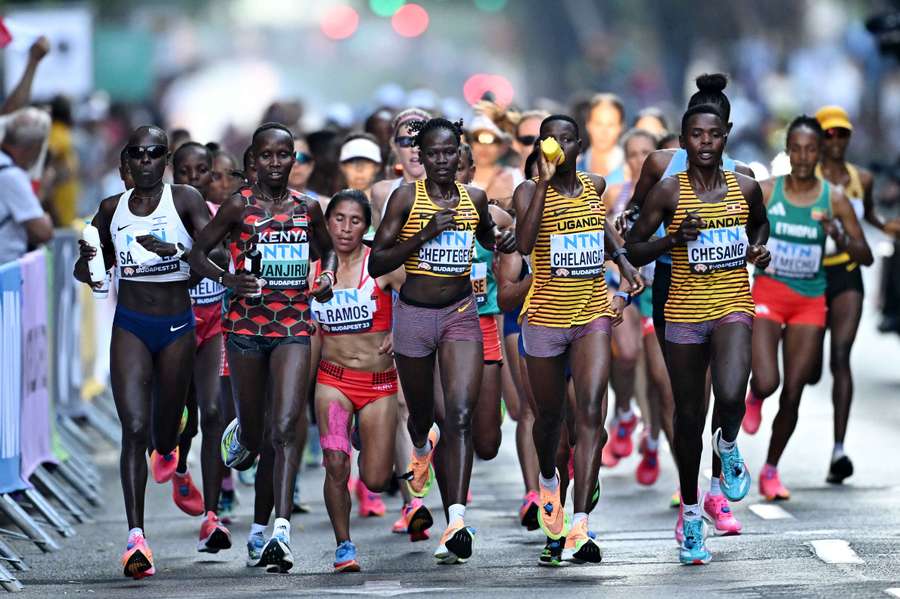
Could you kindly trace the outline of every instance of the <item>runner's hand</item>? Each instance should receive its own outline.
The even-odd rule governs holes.
[[[91,245],[82,239],[78,239],[80,259],[81,258],[88,262],[96,255],[96,249]],[[99,289],[105,282],[96,282],[98,283],[89,282],[88,285],[94,289]]]
[[[674,236],[677,244],[683,244],[687,242],[696,240],[699,236],[699,231],[704,225],[702,219],[695,213],[688,213],[682,222],[678,230]]]
[[[896,218],[886,223],[885,224],[884,232],[889,235],[896,237],[900,237],[900,218]]]
[[[161,257],[166,257],[173,256],[177,253],[177,248],[175,244],[165,242],[153,235],[148,234],[139,236],[136,239],[145,249],[156,254]]]
[[[760,244],[758,245],[752,245],[748,247],[747,254],[747,261],[750,263],[755,265],[761,269],[765,270],[769,264],[771,256],[769,251],[765,245]]]
[[[611,302],[611,306],[614,313],[612,320],[613,326],[617,326],[623,322],[623,314],[626,307],[625,300],[619,296],[614,296]]]
[[[495,246],[495,250],[508,254],[513,253],[516,249],[516,239],[513,231],[508,229],[502,230],[495,226],[494,228]]]
[[[318,301],[323,303],[329,301],[333,296],[333,292],[331,278],[323,273],[316,281],[316,285],[310,290],[310,294]]]
[[[551,163],[540,149],[538,145],[538,157],[539,179],[540,181],[547,182],[556,174],[557,166],[555,163]]]
[[[638,269],[632,265],[629,261],[623,259],[623,264],[618,264],[620,276],[629,283],[629,287],[622,291],[627,291],[630,295],[635,296],[639,294],[644,290],[646,285]]]
[[[252,274],[245,272],[238,273],[227,273],[223,275],[223,285],[233,290],[238,296],[247,297],[260,295],[260,287],[259,280]]]
[[[393,355],[393,346],[392,333],[389,332],[385,337],[378,349],[379,355]]]
[[[422,230],[423,235],[427,241],[436,237],[446,230],[456,228],[456,222],[453,217],[458,213],[455,209],[446,208],[435,213],[426,225]]]
[[[628,220],[637,210],[636,206],[627,209],[617,216],[614,222],[615,229],[623,238],[629,228],[629,224]]]
[[[42,35],[36,39],[29,49],[29,60],[34,64],[38,63],[49,53],[51,48],[50,43],[47,37]]]

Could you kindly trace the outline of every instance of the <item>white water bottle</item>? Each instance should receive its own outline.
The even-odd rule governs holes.
[[[95,255],[89,260],[88,265],[90,278],[93,283],[100,283],[106,281],[106,271],[98,229],[87,222],[83,230],[82,239],[95,249]]]

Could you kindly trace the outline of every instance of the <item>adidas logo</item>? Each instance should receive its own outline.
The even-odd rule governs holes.
[[[774,206],[768,210],[768,214],[775,216],[786,216],[786,212],[783,204],[779,203]]]

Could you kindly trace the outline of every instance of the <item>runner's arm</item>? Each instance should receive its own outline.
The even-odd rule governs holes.
[[[512,311],[522,304],[531,286],[531,277],[529,273],[524,279],[519,280],[523,259],[521,255],[516,252],[511,254],[501,254],[499,260],[498,267],[495,271],[497,282],[497,288],[498,306],[505,311]]]
[[[237,278],[250,276],[255,282],[255,277],[246,273],[232,274],[209,260],[210,253],[216,248],[220,246],[223,241],[241,222],[244,206],[244,200],[240,195],[236,194],[222,204],[214,218],[196,235],[188,261],[192,271],[205,278],[217,281],[229,288],[235,288]]]
[[[368,267],[370,276],[379,277],[384,275],[401,267],[406,259],[424,245],[430,238],[426,236],[423,229],[405,241],[397,242],[400,232],[412,206],[413,200],[410,186],[402,186],[393,192],[388,200],[387,208],[384,218],[377,229],[369,259]]]
[[[105,269],[108,270],[114,266],[116,262],[115,249],[110,230],[110,224],[120,193],[103,200],[90,224],[98,228]],[[79,281],[88,285],[92,284],[88,267],[89,258],[82,254],[75,263],[73,275]],[[78,245],[82,246],[81,239]]]
[[[840,190],[832,186],[831,199],[833,215],[840,220],[844,231],[836,233],[835,242],[839,249],[848,253],[853,261],[868,267],[875,261],[865,238],[863,231],[850,202]]]
[[[672,211],[671,198],[677,198],[677,183],[672,179],[666,179],[656,184],[647,196],[644,202],[637,221],[626,234],[625,241],[631,264],[639,267],[653,261],[677,245],[676,237],[668,234],[652,241],[647,241],[657,230],[663,222],[666,215]]]
[[[634,187],[632,197],[628,205],[627,209],[636,208],[641,210],[645,201],[653,187],[659,182],[667,167],[672,158],[672,152],[667,150],[656,150],[649,155],[645,161],[641,169],[640,175]]]
[[[746,257],[747,261],[761,269],[765,269],[768,265],[771,257],[769,252],[765,245],[769,238],[770,226],[767,215],[767,211],[761,187],[755,179],[745,176],[737,175],[741,190],[748,204],[749,211],[746,229],[748,240],[748,245]]]

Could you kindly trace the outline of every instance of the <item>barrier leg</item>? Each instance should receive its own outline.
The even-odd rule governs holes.
[[[100,503],[99,495],[90,487],[73,467],[67,461],[58,466],[56,470],[68,484],[72,487],[88,501],[92,505],[97,507]]]
[[[73,462],[73,466],[81,473],[92,488],[98,489],[101,480],[99,472],[93,462],[83,457],[91,449],[83,449],[79,444],[66,434],[60,434],[59,439],[61,444],[69,455],[69,459]]]
[[[0,507],[6,514],[42,551],[47,552],[59,550],[59,546],[21,506],[8,494],[2,494],[0,497]]]
[[[0,584],[7,592],[19,592],[24,588],[20,581],[1,564],[0,565]]]
[[[4,561],[12,565],[16,570],[23,571],[27,571],[30,569],[25,561],[16,553],[14,549],[1,538],[0,539],[0,560]]]
[[[75,535],[75,531],[62,515],[55,509],[39,491],[35,489],[28,489],[24,491],[25,497],[30,501],[32,505],[60,535],[67,538]]]
[[[60,483],[55,480],[45,468],[41,466],[34,472],[30,481],[51,497],[55,499],[80,523],[88,522],[90,519],[85,510],[73,496]]]
[[[112,420],[100,411],[92,403],[86,403],[83,408],[88,424],[96,430],[113,446],[118,447],[120,442],[120,437],[119,426],[117,422]]]

